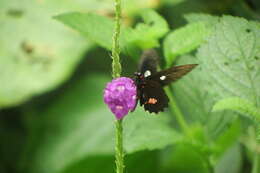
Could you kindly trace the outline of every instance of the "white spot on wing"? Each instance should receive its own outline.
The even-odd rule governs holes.
[[[165,80],[166,79],[166,75],[165,77],[164,75],[160,77],[160,80]]]
[[[147,70],[146,72],[145,70],[144,77],[147,77],[151,75],[151,71]]]

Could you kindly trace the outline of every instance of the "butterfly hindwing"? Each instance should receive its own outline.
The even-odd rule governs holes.
[[[198,65],[196,64],[187,64],[189,65],[185,65],[175,66],[165,70],[163,70],[152,75],[147,78],[149,80],[157,81],[158,82],[163,86],[170,84],[170,83],[175,81],[179,79],[188,73],[195,67]]]
[[[157,113],[161,111],[163,111],[164,108],[168,107],[168,104],[169,100],[166,94],[161,86],[161,84],[155,81],[147,80],[148,81],[145,81],[144,89],[143,87],[140,91],[140,104],[141,106],[144,105],[144,109],[150,112],[151,113]]]

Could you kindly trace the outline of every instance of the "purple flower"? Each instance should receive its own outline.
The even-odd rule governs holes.
[[[136,104],[136,100],[137,90],[135,83],[131,78],[123,77],[122,77],[112,80],[112,82],[108,83],[104,91],[104,101],[115,115],[118,120],[123,118],[124,116],[128,114],[128,112],[134,109]]]

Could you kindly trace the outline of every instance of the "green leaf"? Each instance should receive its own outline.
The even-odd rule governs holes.
[[[173,6],[174,5],[179,5],[177,4],[182,3],[186,0],[163,0],[161,1],[164,6],[171,6],[169,5]]]
[[[214,172],[219,173],[241,173],[242,168],[243,164],[243,160],[241,148],[239,144],[236,144],[225,153],[221,159],[217,164]]]
[[[29,170],[25,172],[50,173],[54,173],[58,172],[88,156],[99,155],[109,155],[113,153],[113,136],[114,130],[113,128],[114,118],[108,110],[102,100],[102,90],[108,80],[106,77],[100,76],[86,76],[63,91],[50,103],[44,107],[36,107],[32,112],[27,110],[29,113],[26,117],[27,126],[30,134],[24,155],[23,166],[23,170]]]
[[[126,36],[129,40],[129,42],[133,43],[142,49],[146,49],[150,48],[159,47],[159,39],[165,35],[168,31],[169,29],[166,20],[157,13],[154,11],[149,9],[145,9],[141,14],[141,16],[144,21],[144,23],[138,23],[137,25],[132,32],[130,31]]]
[[[87,157],[74,164],[69,167],[64,171],[61,172],[64,173],[83,173],[81,172],[94,173],[100,172],[107,173],[114,173],[115,171],[115,159],[113,155],[97,155],[99,156],[95,156]],[[158,167],[158,163],[157,159],[158,155],[157,152],[153,151],[143,151],[141,152],[140,152],[128,155],[125,158],[125,166],[126,164],[125,171],[128,172],[157,172]]]
[[[148,150],[159,149],[163,148],[167,146],[175,143],[181,140],[182,136],[177,132],[167,125],[169,122],[169,118],[165,113],[160,113],[159,116],[155,115],[151,115],[143,110],[143,108],[139,108],[133,113],[126,117],[124,121],[124,139],[125,137],[124,146],[127,153],[131,153],[136,151],[148,149]]]
[[[151,8],[157,8],[160,4],[164,3],[162,2],[151,0],[141,0],[143,1],[137,0],[124,0],[122,1],[121,2],[123,11],[122,9],[122,11],[123,15],[125,13],[131,16],[136,17],[134,16],[141,14],[144,9]],[[113,4],[113,0],[111,3]]]
[[[237,142],[238,142],[238,139],[241,133],[241,128],[240,121],[235,121],[235,122],[231,124],[231,126],[222,133],[221,136],[218,137],[214,143],[215,146],[214,151],[214,156],[218,158],[224,154],[227,150],[228,149],[232,146]]]
[[[140,14],[144,21],[144,23],[138,23],[135,29],[127,27],[122,27],[122,30],[120,40],[120,46],[123,52],[129,54],[134,54],[131,52],[138,52],[137,48],[141,49],[145,49],[159,46],[158,40],[168,31],[168,26],[165,20],[159,15],[155,11],[146,9]],[[98,45],[107,49],[111,50],[113,32],[114,28],[113,21],[106,17],[95,14],[89,13],[81,13],[74,12],[70,13],[66,13],[53,17],[58,20],[72,28],[80,32],[82,35],[98,44]]]
[[[209,173],[210,171],[207,164],[207,160],[205,160],[205,156],[202,154],[195,148],[190,144],[184,143],[179,143],[164,152],[163,154],[162,161],[162,167],[160,172],[166,173],[170,172],[183,173],[190,173],[188,172],[197,173]]]
[[[113,30],[114,26],[112,20],[103,16],[98,15],[90,13],[86,13],[70,12],[72,13],[67,13],[53,17],[56,19],[76,30],[78,31],[84,36],[88,39],[107,49],[111,50],[112,42]]]
[[[257,119],[260,123],[260,110],[251,102],[247,100],[241,98],[235,97],[229,97],[231,98],[226,98],[219,101],[213,106],[213,110],[211,111],[217,111],[226,110],[226,109],[235,111],[242,114],[243,115],[249,116],[250,118]]]
[[[142,151],[140,152],[135,153],[127,155],[126,154],[125,160],[126,158],[126,169],[125,171],[130,173],[131,172],[135,173],[138,172],[144,172],[142,173],[148,172],[159,173],[158,168],[159,170],[159,164],[158,160],[159,156],[159,152],[157,151]]]
[[[97,156],[92,156],[84,158],[85,159],[80,160],[72,165],[71,165],[64,170],[59,172],[62,173],[83,173],[81,172],[94,173],[100,172],[109,173],[113,173],[115,168],[114,167],[115,165],[113,164],[115,159],[112,155],[95,155]],[[103,166],[100,166],[101,165]]]
[[[189,24],[181,28],[175,30],[169,34],[167,36],[165,39],[163,44],[164,48],[164,55],[169,66],[170,65],[174,62],[174,61],[177,56],[182,55],[191,51],[197,48],[205,39],[209,34],[211,32],[204,26],[206,25],[202,22],[199,22],[195,23]]]
[[[219,17],[207,14],[199,13],[188,13],[190,14],[185,14],[184,17],[187,21],[188,23],[192,23],[203,22],[205,24],[207,28],[212,29],[213,29],[214,26],[218,23]]]
[[[212,86],[207,84],[205,79],[205,75],[202,71],[200,63],[198,66],[187,75],[182,78],[176,82],[172,84],[173,88],[173,93],[176,99],[178,105],[181,110],[181,112],[185,115],[187,120],[191,123],[200,123],[204,125],[207,131],[208,137],[214,139],[220,134],[231,121],[235,118],[234,113],[230,113],[230,111],[212,112],[212,107],[215,102],[215,97],[209,93],[205,91]],[[196,57],[190,55],[180,56],[177,61],[177,65],[190,64],[194,64],[192,63],[198,64],[199,62]],[[229,114],[229,116],[225,115]]]
[[[25,0],[22,2],[13,2],[6,0],[2,0],[0,8],[0,39],[0,84],[0,108],[15,106],[28,100],[33,96],[38,95],[51,90],[55,88],[68,79],[81,59],[83,58],[82,54],[91,48],[91,44],[73,33],[51,19],[51,16],[59,11],[67,10],[79,10],[83,7],[74,5],[73,7],[67,6],[65,2],[62,10],[60,4],[57,4],[58,1],[46,1],[44,4],[39,1]]]
[[[242,18],[227,16],[220,18],[220,22],[215,27],[213,33],[208,40],[208,43],[202,45],[198,52],[197,56],[200,61],[200,65],[203,71],[206,81],[205,86],[210,93],[214,95],[216,99],[221,99],[229,97],[238,97],[246,99],[252,102],[256,105],[258,105],[260,97],[260,74],[260,34],[260,24],[256,22],[250,22]]]
[[[61,92],[60,95],[53,99],[51,104],[44,108],[40,108],[36,107],[34,113],[28,117],[28,124],[31,134],[29,138],[30,143],[27,146],[27,151],[25,151],[24,169],[29,168],[30,172],[45,173],[55,173],[63,170],[81,160],[88,157],[98,155],[112,155],[114,152],[114,116],[103,102],[102,94],[105,84],[109,81],[108,78],[100,76],[84,76],[68,88]],[[180,140],[181,136],[167,125],[169,122],[166,114],[152,115],[148,113],[144,112],[143,108],[139,108],[134,112],[129,114],[124,120],[124,148],[128,154],[137,151],[148,149],[159,149],[172,144]]]

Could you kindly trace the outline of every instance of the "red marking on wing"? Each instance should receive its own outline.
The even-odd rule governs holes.
[[[148,103],[151,104],[156,104],[157,103],[157,99],[153,98],[149,98]]]

